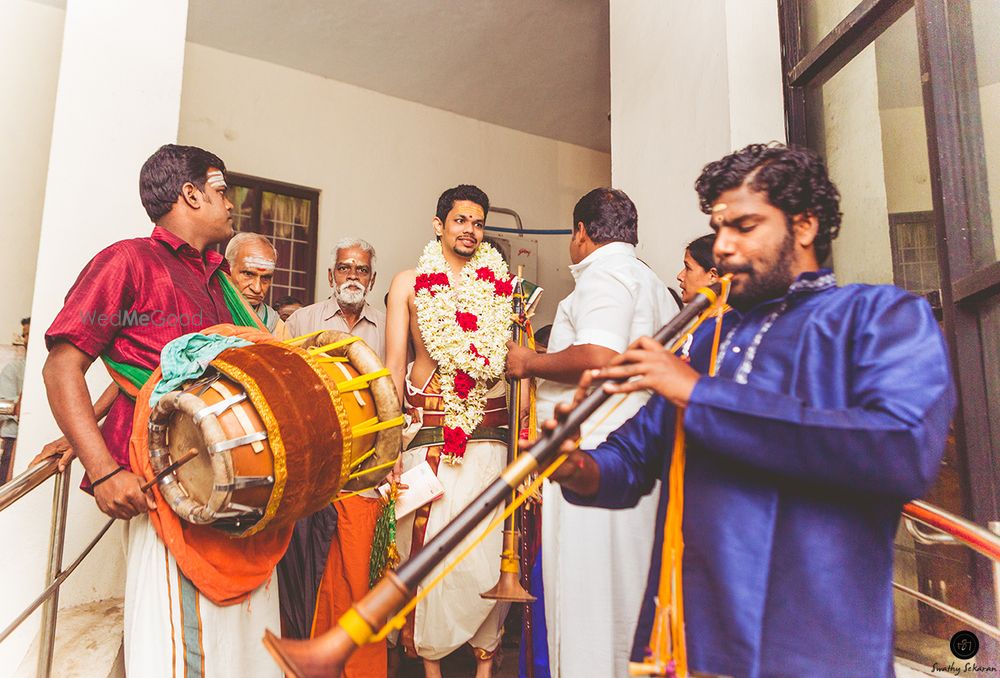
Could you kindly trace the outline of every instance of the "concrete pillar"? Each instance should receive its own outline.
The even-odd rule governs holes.
[[[88,259],[115,240],[147,234],[151,227],[138,198],[138,173],[142,163],[159,145],[177,140],[187,16],[187,0],[163,0],[153,3],[118,0],[68,0],[66,14],[32,308],[34,331],[28,354],[16,474],[20,473],[41,445],[59,435],[46,401],[40,375],[46,352],[41,337],[62,304],[66,292]],[[0,515],[0,530],[7,548],[0,566],[0,625],[13,618],[42,588],[51,500],[51,483]],[[124,580],[120,532],[115,529],[64,586],[60,601],[65,606],[122,594]],[[70,503],[65,559],[72,561],[104,521],[89,497],[74,489]],[[0,674],[5,675],[18,665],[37,630],[37,614],[0,647]],[[103,367],[96,364],[88,378],[94,396],[109,383]],[[73,483],[78,484],[81,468],[75,468]]]
[[[19,328],[19,320],[30,313],[41,220],[59,66],[64,10],[28,0],[4,0],[0,5],[0,63],[8,67],[0,69],[0,90],[5,105],[0,105],[0,147],[5,150],[0,156],[0,185],[4,186],[7,198],[0,202],[0,231],[3,235],[0,251],[0,288],[3,300],[0,304],[0,344],[10,343],[10,335]]]
[[[784,140],[783,110],[777,8],[774,0],[706,0],[694,3],[612,0],[610,8],[612,163],[613,185],[626,191],[636,203],[640,217],[639,254],[669,285],[682,265],[683,247],[692,239],[707,232],[707,217],[699,211],[693,184],[704,164],[752,141]]]

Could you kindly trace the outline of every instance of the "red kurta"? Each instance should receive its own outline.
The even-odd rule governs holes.
[[[105,353],[114,361],[152,369],[159,366],[161,347],[175,338],[216,324],[232,322],[219,281],[213,277],[218,268],[229,270],[219,252],[208,251],[203,255],[174,233],[157,226],[149,237],[119,241],[98,253],[85,267],[67,295],[64,306],[44,336],[49,350],[58,341],[67,341],[95,359]],[[133,402],[120,392],[101,427],[109,451],[119,465],[129,467],[128,443],[132,430]]]

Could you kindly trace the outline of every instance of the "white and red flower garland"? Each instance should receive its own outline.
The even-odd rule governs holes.
[[[463,268],[457,281],[453,280],[450,267],[437,240],[432,240],[426,245],[417,265],[414,289],[418,324],[424,344],[431,358],[437,361],[444,411],[444,435],[443,458],[450,463],[460,463],[466,449],[468,438],[484,418],[488,385],[503,374],[506,356],[512,303],[513,283],[506,264],[498,252],[487,243],[481,243],[472,258]]]

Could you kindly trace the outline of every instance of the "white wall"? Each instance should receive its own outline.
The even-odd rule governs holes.
[[[995,258],[1000,258],[1000,210],[1000,82],[980,88],[980,100],[982,112],[982,120],[990,193],[990,203],[994,238]]]
[[[526,228],[570,228],[573,204],[589,189],[610,182],[610,166],[608,154],[508,129],[273,64],[188,43],[179,136],[181,142],[202,146],[219,154],[234,171],[321,189],[317,299],[329,296],[326,274],[330,246],[347,235],[360,235],[374,244],[378,255],[378,279],[371,301],[379,306],[394,273],[414,265],[424,243],[434,235],[431,228],[437,197],[444,189],[460,183],[475,183],[486,191],[492,203],[519,211]],[[540,283],[546,288],[538,320],[548,322],[557,302],[573,288],[565,267],[568,261],[568,236],[540,236]],[[512,219],[499,214],[487,220],[493,226],[513,226]]]
[[[58,9],[27,0],[3,0],[0,4],[0,71],[0,149],[0,185],[4,186],[5,196],[0,203],[0,277],[0,344],[10,342],[12,333],[20,331],[19,320],[30,314],[47,167],[65,13]]]
[[[703,165],[751,142],[784,140],[783,110],[776,2],[769,0],[710,0],[694,3],[611,0],[612,168],[614,186],[626,190],[636,203],[640,217],[640,254],[668,284],[682,265],[683,249],[689,241],[708,232],[708,218],[699,209],[693,185]]]
[[[840,284],[860,282],[877,284],[893,282],[882,139],[879,115],[875,47],[870,45],[822,87],[823,105],[822,111],[826,142],[825,155],[830,175],[841,193],[841,210],[845,216],[841,233],[833,244],[833,262]]]
[[[928,211],[933,209],[924,111],[922,107],[885,108],[879,112],[880,120],[887,208],[889,213]]]
[[[933,210],[930,182],[924,111],[922,107],[884,108],[880,112],[888,212],[928,211]],[[979,88],[989,191],[995,250],[1000,242],[1000,82]]]

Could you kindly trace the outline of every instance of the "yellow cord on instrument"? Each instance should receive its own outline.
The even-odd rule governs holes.
[[[375,471],[387,468],[391,468],[396,463],[396,459],[374,466],[364,470],[353,473],[348,476],[348,479],[352,479],[369,474]]]
[[[523,504],[537,489],[567,458],[568,453],[561,453],[545,471],[541,472],[535,480],[521,493],[517,493],[514,499],[506,508],[503,513],[494,519],[479,536],[435,577],[420,590],[394,617],[387,621],[383,628],[370,641],[377,642],[383,639],[391,632],[403,628],[406,617],[431,591],[495,529],[499,526]],[[586,435],[593,433],[631,394],[624,394],[601,418]],[[574,449],[578,448],[585,436],[581,435],[575,442]]]
[[[356,496],[369,491],[376,490],[378,486],[372,486],[367,488],[366,488],[337,496],[337,497],[331,500],[331,504],[340,501]]]
[[[403,414],[396,417],[383,421],[379,421],[377,417],[362,422],[352,427],[352,436],[356,437],[360,437],[391,428],[404,425],[405,420]]]
[[[315,346],[307,348],[306,350],[312,353],[321,353],[330,350],[334,350],[348,345],[360,340],[360,338],[352,335],[335,342],[321,346]]]
[[[284,343],[289,344],[295,344],[300,343],[307,339],[318,335],[327,330],[321,329],[312,332],[289,339],[284,341]]]
[[[649,671],[644,675],[665,675],[669,662],[674,661],[674,674],[680,678],[688,678],[684,616],[682,569],[684,546],[683,534],[684,478],[686,459],[685,433],[683,424],[684,408],[677,408],[675,417],[674,444],[668,479],[668,506],[663,530],[664,538],[655,615],[649,645],[652,656],[638,665]],[[714,316],[716,321],[710,355],[709,376],[714,376],[724,314],[730,286],[730,277],[721,278],[721,292],[715,303],[703,314],[687,334],[691,334],[705,319]],[[682,341],[675,344],[676,349],[683,345]]]
[[[351,471],[359,466],[366,460],[372,456],[377,451],[374,447],[357,459],[353,460],[350,465]]]
[[[493,520],[478,537],[426,585],[421,586],[417,594],[371,638],[368,642],[378,642],[386,638],[392,631],[402,629],[405,623],[406,618],[431,591],[494,530],[498,527],[524,503],[528,497],[532,496],[543,481],[564,463],[569,454],[563,452],[522,492],[518,493],[502,513]],[[579,447],[583,439],[603,424],[605,420],[627,400],[631,393],[627,393],[622,396],[594,425],[588,433],[576,439],[574,449]],[[690,334],[694,329],[715,308],[714,307],[703,313],[699,320],[686,334]],[[728,291],[728,279],[723,285],[723,294],[719,296],[724,300]],[[680,470],[681,486],[683,481],[683,469]]]
[[[363,374],[353,378],[336,384],[338,391],[343,393],[360,390],[367,387],[370,382],[378,378],[391,376],[390,372],[387,368],[383,368],[374,372]]]
[[[403,607],[399,613],[386,622],[384,626],[369,642],[379,642],[394,630],[401,629],[405,623],[406,618],[429,593],[436,586],[495,529],[499,526],[535,491],[542,481],[550,475],[564,462],[568,455],[563,453],[543,472],[536,479],[524,492],[519,494],[500,516],[493,520],[480,536],[465,549],[432,580],[421,588],[420,592]]]

